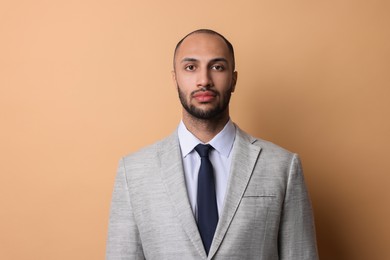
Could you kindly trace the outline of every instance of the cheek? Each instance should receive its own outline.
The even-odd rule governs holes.
[[[233,81],[230,78],[222,77],[221,78],[215,79],[214,84],[218,89],[219,87],[219,91],[224,92],[231,91],[233,85]]]
[[[215,73],[213,76],[213,80],[216,84],[218,81],[219,85],[223,86],[227,85],[231,85],[232,81],[232,78],[230,74],[231,73],[225,72],[221,73]]]
[[[178,72],[176,77],[177,81],[183,84],[183,83],[188,82],[193,82],[196,78],[195,73],[182,72]]]
[[[187,77],[181,77],[176,79],[178,80],[176,81],[177,85],[179,85],[182,90],[185,91],[186,89],[190,89],[192,85],[192,84],[191,80]]]
[[[182,99],[183,98],[187,100],[188,100],[191,92],[190,89],[186,88],[185,85],[186,84],[180,83],[178,80],[177,85],[177,89]]]

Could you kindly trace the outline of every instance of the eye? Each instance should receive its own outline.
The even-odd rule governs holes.
[[[187,65],[186,67],[185,65],[185,70],[190,71],[191,71],[195,70],[195,66],[193,65]]]
[[[214,65],[210,68],[213,70],[220,71],[222,71],[226,68],[224,66],[220,65]]]

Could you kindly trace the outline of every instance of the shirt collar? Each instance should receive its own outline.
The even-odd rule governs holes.
[[[214,149],[223,156],[228,157],[232,149],[235,138],[236,128],[232,121],[229,118],[229,120],[223,129],[208,143],[213,146]],[[186,127],[182,120],[178,127],[178,136],[182,154],[183,158],[187,156],[195,147],[197,145],[202,142],[191,133]]]

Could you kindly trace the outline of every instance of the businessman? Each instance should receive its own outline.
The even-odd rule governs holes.
[[[106,255],[107,260],[124,259],[190,260],[194,259],[237,260],[261,259],[266,260],[309,260],[318,259],[312,211],[298,156],[269,142],[250,136],[233,123],[229,115],[229,102],[237,81],[233,46],[223,35],[211,30],[202,29],[189,33],[175,47],[172,77],[182,106],[182,119],[176,131],[165,139],[124,158],[120,161],[112,199]]]

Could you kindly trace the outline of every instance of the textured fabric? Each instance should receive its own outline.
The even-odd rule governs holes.
[[[209,151],[212,150],[212,146],[208,145],[198,144],[195,148],[196,152],[200,155],[201,159],[201,165],[199,170],[197,203],[198,207],[198,228],[202,239],[206,254],[208,254],[214,234],[218,221],[218,214],[215,190],[215,185],[214,178],[213,167],[209,159]]]
[[[209,143],[214,148],[209,155],[210,160],[213,166],[215,178],[218,213],[221,214],[229,176],[232,156],[232,149],[236,134],[236,128],[230,119],[225,126]],[[198,154],[194,149],[196,145],[202,142],[198,139],[190,132],[187,129],[182,121],[181,121],[177,129],[180,147],[182,155],[183,165],[186,184],[188,197],[195,217],[197,220],[197,192],[198,174],[200,166],[200,158]]]
[[[120,259],[193,260],[205,259],[226,260],[250,260],[254,259],[271,260],[318,260],[312,211],[298,156],[271,143],[251,137],[236,127],[237,131],[232,153],[232,165],[223,210],[219,217],[218,223],[208,257],[204,249],[187,195],[180,149],[176,132],[169,137],[136,153],[125,157],[120,161],[112,199],[106,254],[108,260]]]

